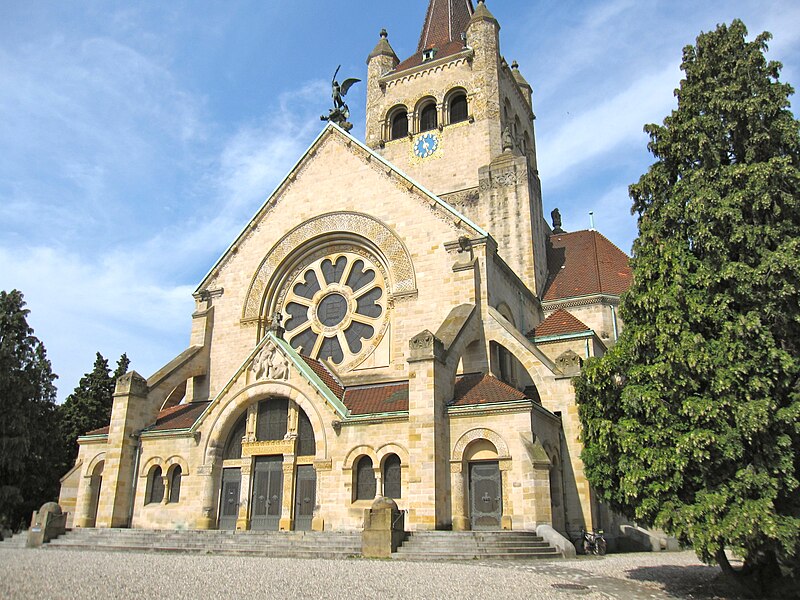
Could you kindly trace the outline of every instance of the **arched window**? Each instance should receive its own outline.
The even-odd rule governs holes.
[[[358,461],[356,467],[356,500],[370,500],[376,497],[376,481],[371,458],[367,456],[362,456]]]
[[[390,454],[385,459],[383,465],[383,485],[384,489],[383,496],[396,499],[401,498],[401,462],[399,457],[395,454]]]
[[[164,496],[164,484],[162,476],[162,470],[160,466],[154,466],[151,470],[148,477],[148,485],[145,504],[158,503],[162,503]]]
[[[296,451],[298,456],[312,456],[316,454],[315,438],[313,428],[308,417],[302,409],[298,409],[298,432],[297,449]]]
[[[398,111],[392,115],[390,129],[390,140],[394,140],[402,138],[408,135],[408,115],[407,111],[403,109]]]
[[[182,474],[182,470],[180,466],[176,464],[173,468],[170,474],[169,481],[169,494],[168,503],[179,503]]]
[[[462,122],[468,120],[468,107],[466,93],[460,92],[451,97],[449,109],[450,123],[452,124]]]
[[[245,435],[246,429],[246,414],[243,414],[234,427],[226,443],[223,455],[223,459],[239,459],[242,455],[242,439]]]
[[[258,441],[279,440],[283,440],[287,433],[288,405],[288,400],[284,398],[282,399],[272,399],[265,401],[259,403],[257,424],[256,431],[256,437]]]
[[[438,126],[436,104],[432,102],[423,107],[420,113],[420,131],[426,131],[434,129]]]

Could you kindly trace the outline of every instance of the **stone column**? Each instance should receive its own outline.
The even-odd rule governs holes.
[[[409,484],[408,488],[409,526],[410,530],[423,530],[444,529],[451,525],[449,456],[449,435],[445,402],[452,391],[453,383],[444,363],[444,351],[442,341],[429,331],[425,330],[410,340],[409,375]]]
[[[312,521],[312,531],[323,531],[325,523],[322,511],[322,480],[327,478],[332,469],[332,462],[329,458],[328,460],[320,460],[314,461],[314,466],[316,473],[316,483],[315,506]]]
[[[215,457],[217,453],[217,448],[209,450],[209,463],[198,467],[195,471],[195,475],[201,478],[202,502],[201,515],[197,522],[196,528],[206,530],[213,529],[217,526],[215,516],[216,512],[215,481],[213,465],[214,461],[212,457]]]
[[[466,502],[463,465],[461,461],[451,461],[450,465],[451,479],[451,492],[452,522],[453,530],[458,531],[465,531],[470,529],[469,521],[465,513],[465,502]]]
[[[92,485],[93,477],[89,475],[80,478],[76,504],[76,514],[74,520],[74,527],[89,527],[94,525],[91,521],[91,517],[93,490]]]
[[[513,508],[510,502],[510,488],[511,484],[509,480],[509,472],[512,466],[511,459],[499,460],[499,466],[501,478],[502,500],[502,505],[501,528],[504,530],[512,530],[512,518]]]
[[[283,488],[281,514],[279,529],[282,531],[288,531],[293,528],[294,488],[295,454],[288,455],[284,455],[283,470]]]
[[[251,475],[253,466],[252,457],[249,462],[241,466],[241,482],[240,489],[239,508],[236,525],[236,530],[247,530],[250,528],[249,507],[249,503],[251,495],[251,489],[253,484]]]

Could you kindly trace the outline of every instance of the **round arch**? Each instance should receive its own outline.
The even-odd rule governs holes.
[[[264,313],[269,314],[269,302],[275,298],[277,289],[293,266],[314,247],[327,240],[333,243],[351,243],[362,246],[375,253],[387,269],[387,292],[392,296],[416,292],[416,279],[410,253],[401,239],[384,223],[368,215],[352,212],[333,212],[309,219],[286,234],[269,250],[259,266],[252,280],[246,296],[242,314],[243,321],[258,320]]]
[[[408,465],[410,460],[408,452],[406,448],[396,443],[388,443],[379,447],[375,452],[380,467],[383,468],[383,462],[389,455],[394,454],[400,458],[402,465]]]
[[[511,458],[509,452],[508,447],[503,437],[496,432],[488,428],[474,428],[461,435],[453,448],[451,460],[459,462],[463,461],[465,451],[471,442],[478,440],[485,439],[492,443],[496,449],[499,460]]]
[[[104,467],[104,464],[106,452],[100,452],[91,459],[88,463],[83,473],[85,477],[91,477],[94,473],[95,470],[102,462]]]
[[[390,141],[403,138],[407,136],[409,131],[408,117],[409,113],[408,108],[405,104],[398,104],[389,109],[386,114],[385,125],[385,139]],[[405,119],[405,128],[402,127],[402,122],[399,123],[400,127],[396,130],[395,125],[395,121],[402,115]]]
[[[165,461],[161,457],[155,456],[147,460],[141,467],[139,475],[141,477],[146,477],[149,473],[152,468],[156,466],[162,467],[162,472],[166,471],[165,467]]]
[[[215,416],[204,424],[204,429],[211,432],[206,438],[204,453],[206,464],[210,464],[215,457],[211,455],[210,449],[223,449],[228,437],[244,411],[252,404],[268,397],[281,397],[286,398],[298,405],[308,417],[312,425],[317,443],[322,442],[322,458],[328,458],[327,430],[322,417],[316,405],[310,401],[304,392],[294,385],[287,382],[278,381],[256,382],[242,389],[215,411]]]
[[[374,467],[380,464],[377,453],[375,451],[371,446],[365,445],[359,445],[350,450],[346,456],[342,468],[345,470],[351,470],[356,459],[360,458],[362,456],[367,456],[371,458]]]
[[[180,466],[183,475],[189,475],[189,471],[188,462],[182,457],[177,455],[173,455],[167,459],[164,463],[165,471],[168,471],[172,466],[176,465]]]

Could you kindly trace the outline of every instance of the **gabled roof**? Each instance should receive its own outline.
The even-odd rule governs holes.
[[[160,411],[155,424],[145,429],[146,432],[178,430],[181,429],[189,429],[208,406],[211,402],[194,402],[186,404],[182,404],[165,409]]]
[[[628,256],[605,237],[596,231],[583,230],[570,233],[551,234],[548,252],[548,261],[549,277],[543,298],[544,302],[594,294],[621,295],[631,285],[632,275]]]
[[[309,366],[325,385],[341,400],[343,399],[345,390],[339,381],[329,369],[321,362],[304,355],[300,355],[301,359]]]
[[[525,393],[520,391],[489,374],[479,374],[468,374],[457,378],[454,391],[454,397],[448,406],[463,406],[501,403],[526,399]]]
[[[559,309],[547,318],[533,330],[529,332],[527,337],[541,338],[539,337],[563,335],[591,331],[589,327],[570,313],[563,309]]]
[[[393,412],[400,412],[407,411],[409,394],[407,381],[384,384],[357,386],[346,388],[343,401],[352,415],[358,415]]]
[[[195,292],[203,290],[229,259],[235,255],[240,244],[262,219],[266,218],[267,212],[288,184],[293,181],[305,162],[315,155],[318,149],[326,139],[332,136],[340,136],[346,146],[360,150],[368,161],[377,161],[387,168],[387,173],[394,173],[407,182],[408,189],[413,189],[422,197],[426,198],[435,209],[443,211],[451,216],[453,223],[463,224],[474,232],[474,235],[485,237],[490,234],[455,208],[434,194],[422,185],[407,175],[379,154],[335,124],[328,123],[276,188],[262,205],[255,215],[242,230],[235,240],[205,276]]]

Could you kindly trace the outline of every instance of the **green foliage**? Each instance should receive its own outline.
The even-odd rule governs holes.
[[[623,299],[620,313],[626,325],[617,345],[602,358],[588,363],[576,386],[586,448],[582,454],[590,481],[614,508],[641,523],[659,526],[695,548],[701,558],[711,561],[723,547],[733,548],[754,568],[798,565],[800,544],[800,180],[800,139],[797,122],[788,108],[792,87],[778,80],[780,65],[763,58],[770,36],[766,32],[747,43],[745,26],[739,20],[698,37],[696,45],[685,47],[682,66],[685,76],[676,92],[679,107],[661,125],[646,126],[656,161],[630,190],[639,227],[633,258],[634,283]]]
[[[92,371],[84,375],[75,389],[59,408],[59,417],[62,435],[67,449],[65,470],[73,465],[78,453],[77,439],[88,432],[108,425],[110,421],[116,379],[127,371],[130,361],[125,353],[119,358],[113,376],[110,372],[108,362],[98,351]]]
[[[43,344],[35,337],[27,322],[28,312],[21,292],[13,290],[9,292],[0,291],[0,527],[15,527],[43,503],[58,498],[58,489],[60,445],[57,433],[54,376]]]

